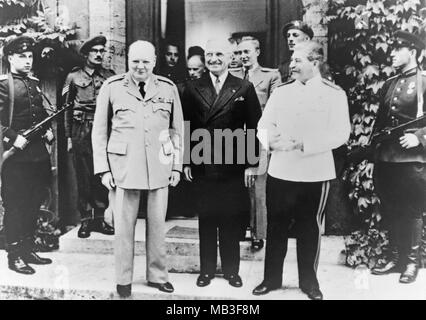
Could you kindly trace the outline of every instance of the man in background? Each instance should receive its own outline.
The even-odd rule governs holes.
[[[281,76],[278,69],[272,69],[263,67],[259,65],[258,58],[261,52],[259,39],[249,36],[243,37],[237,48],[237,54],[240,58],[243,66],[238,72],[231,72],[232,74],[249,81],[254,85],[257,96],[263,111],[267,101],[275,88],[281,83]],[[249,189],[250,201],[250,216],[251,246],[253,250],[260,250],[264,245],[264,240],[266,237],[266,183],[268,160],[267,150],[262,148],[260,156],[260,160],[255,185]]]
[[[102,36],[97,36],[85,42],[80,49],[80,53],[85,57],[85,63],[83,67],[75,67],[67,77],[62,91],[64,103],[72,104],[72,108],[65,113],[65,133],[67,140],[67,149],[72,155],[77,180],[78,204],[81,220],[81,225],[78,231],[78,238],[88,238],[92,232],[99,232],[108,235],[114,235],[114,228],[107,224],[104,219],[105,210],[108,206],[108,193],[98,178],[94,176],[93,165],[93,155],[91,135],[96,105],[96,100],[100,89],[105,80],[115,74],[112,70],[105,69],[102,65],[105,52],[106,37]]]

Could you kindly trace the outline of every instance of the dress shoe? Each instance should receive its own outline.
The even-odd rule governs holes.
[[[252,293],[254,295],[264,295],[268,293],[273,290],[279,289],[282,286],[273,286],[268,284],[264,281],[253,290]]]
[[[225,274],[224,278],[228,280],[229,284],[234,287],[242,287],[243,284],[242,281],[241,277],[238,275],[232,275],[226,276]]]
[[[92,221],[91,227],[91,231],[96,232],[98,232],[107,235],[114,235],[114,228],[106,223],[103,219],[96,219]]]
[[[252,239],[251,246],[251,248],[255,251],[257,251],[261,250],[264,246],[264,241],[261,239]]]
[[[172,284],[170,282],[162,283],[158,283],[148,282],[148,286],[156,288],[163,292],[170,293],[174,292],[174,288]]]
[[[302,292],[303,292],[312,300],[323,300],[323,295],[319,288],[315,286],[308,288],[301,287]]]
[[[371,270],[371,273],[374,275],[384,275],[392,273],[397,273],[401,272],[401,268],[398,262],[398,261],[391,260],[386,264],[385,265],[380,267],[376,267]]]
[[[200,274],[198,278],[197,279],[196,285],[199,287],[204,287],[209,285],[211,281],[214,277],[214,275],[206,274]]]
[[[32,251],[22,256],[22,259],[28,264],[44,265],[51,264],[52,262],[52,260],[48,258],[43,258],[37,255],[35,252]]]
[[[132,285],[130,284],[126,285],[117,285],[116,288],[117,292],[121,298],[126,298],[131,296],[131,293]]]
[[[84,220],[81,225],[78,231],[78,237],[81,238],[86,238],[90,237],[90,231],[91,233],[90,226],[90,220]]]
[[[405,270],[401,275],[399,281],[401,283],[407,284],[412,283],[416,280],[418,272],[418,265],[416,264],[408,264]]]
[[[8,265],[9,269],[22,274],[30,275],[35,273],[35,270],[30,266],[20,257],[16,257],[14,258],[9,258],[8,263]]]

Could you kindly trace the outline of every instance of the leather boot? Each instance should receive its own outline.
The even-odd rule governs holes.
[[[14,271],[18,273],[29,275],[35,273],[35,270],[24,261],[21,257],[21,251],[23,246],[22,242],[16,242],[18,243],[9,244],[8,247],[8,265],[9,269]]]
[[[90,220],[85,220],[83,221],[82,221],[81,225],[78,231],[78,237],[81,238],[86,238],[90,237],[91,228],[90,227]]]
[[[415,281],[417,277],[420,261],[420,248],[422,235],[423,223],[423,219],[414,219],[410,221],[409,229],[411,232],[409,252],[407,258],[407,263],[406,267],[404,271],[401,275],[399,281],[401,283],[407,283],[405,284],[411,283]]]
[[[392,273],[397,273],[401,272],[401,268],[398,249],[396,246],[393,246],[390,251],[390,256],[389,260],[386,264],[381,266],[375,267],[371,270],[371,273],[375,275],[384,275]]]
[[[102,219],[94,219],[91,223],[91,231],[96,232],[98,232],[107,235],[114,235],[114,227],[113,227],[109,225]]]

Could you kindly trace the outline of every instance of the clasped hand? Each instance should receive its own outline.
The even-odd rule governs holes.
[[[284,136],[280,134],[282,133],[276,133],[270,137],[270,141],[269,145],[271,150],[274,151],[283,151],[287,152],[295,150],[303,150],[303,143],[289,136]]]

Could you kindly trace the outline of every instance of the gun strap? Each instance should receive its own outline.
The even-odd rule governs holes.
[[[417,118],[423,116],[423,112],[424,112],[423,108],[424,108],[423,89],[422,73],[420,69],[417,72],[417,101],[418,105],[417,112]]]
[[[13,77],[11,73],[9,71],[8,76],[8,80],[9,88],[8,92],[9,104],[9,127],[11,127],[12,123],[14,108],[14,88]]]

